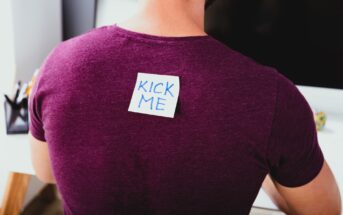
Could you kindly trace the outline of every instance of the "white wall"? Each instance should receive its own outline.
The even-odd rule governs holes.
[[[24,1],[20,0],[0,0],[0,56],[0,91],[8,93],[12,87],[15,80],[29,81],[34,71],[40,66],[47,54],[51,51],[54,46],[62,40],[62,21],[61,0],[28,0]]]
[[[3,93],[10,94],[16,80],[21,80],[26,82],[30,80],[35,69],[39,68],[45,58],[48,54],[62,39],[62,19],[61,0],[0,0],[0,97]],[[41,188],[44,185],[35,178],[32,178],[25,200],[25,205]],[[1,204],[8,174],[0,164],[0,204]],[[4,123],[2,120],[0,123]]]
[[[123,21],[131,16],[137,9],[138,4],[138,0],[98,0],[97,2],[96,23],[96,27],[98,27],[106,25],[110,25]]]
[[[13,31],[11,11],[11,5],[9,1],[0,0],[0,27],[1,25],[0,32],[0,92],[9,92],[11,87],[11,83],[13,83],[14,73],[13,74],[14,68],[14,53],[13,44],[14,46],[13,37]],[[0,204],[1,204],[3,196],[4,189],[7,182],[7,177],[8,173],[0,167]],[[4,101],[1,98],[0,101]],[[1,124],[5,122],[0,122]]]
[[[14,75],[13,71],[15,70],[14,47],[13,27],[12,23],[12,19],[11,6],[10,1],[6,0],[0,0],[0,57],[0,92],[9,92],[11,86],[13,82]],[[1,187],[1,181],[0,182]],[[0,179],[1,180],[1,176]]]
[[[62,39],[62,21],[61,0],[56,0],[11,0],[12,4],[13,24],[15,47],[16,75],[15,79],[26,81],[30,80],[34,71],[39,67],[47,55],[57,43],[59,43]]]

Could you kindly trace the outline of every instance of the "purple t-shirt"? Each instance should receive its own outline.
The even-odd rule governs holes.
[[[319,172],[323,163],[323,156],[318,143],[312,112],[307,102],[293,83],[273,69],[259,64],[222,44],[210,36],[165,37],[142,34],[112,25],[95,29],[83,35],[64,42],[57,46],[47,58],[38,77],[30,99],[31,132],[34,137],[48,143],[54,176],[63,199],[65,214],[81,215],[86,214],[152,214],[157,215],[182,214],[248,214],[267,173],[282,185],[292,187],[304,185],[313,179]],[[174,119],[137,113],[128,111],[138,72],[180,76],[180,92]]]

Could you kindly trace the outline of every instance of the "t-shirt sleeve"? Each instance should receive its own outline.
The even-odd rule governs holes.
[[[282,75],[277,74],[277,90],[273,122],[269,142],[267,155],[270,169],[270,174],[274,180],[284,186],[291,187],[297,187],[306,184],[315,178],[321,170],[323,164],[324,158],[318,142],[316,129],[312,110],[304,97],[294,84]]]
[[[39,90],[40,75],[42,71],[41,70],[37,77],[36,81],[31,91],[31,93],[29,97],[29,106],[28,104],[29,112],[30,123],[29,126],[29,130],[32,136],[39,140],[44,142],[46,141],[44,128],[43,125],[41,115],[41,105],[38,100],[37,97]]]
[[[52,50],[47,56],[42,64],[38,73],[30,94],[28,103],[29,115],[30,122],[29,123],[29,131],[33,137],[41,141],[46,142],[46,133],[44,129],[43,110],[44,110],[43,106],[44,98],[46,98],[51,91],[51,82],[47,81],[49,78],[49,73],[53,72],[53,69],[56,62],[63,65],[58,57],[58,49],[62,48],[62,43],[60,43],[52,49]],[[47,88],[49,89],[47,92]]]

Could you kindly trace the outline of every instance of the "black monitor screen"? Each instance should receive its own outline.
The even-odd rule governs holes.
[[[343,71],[343,0],[280,0],[216,0],[214,4],[207,10],[206,17],[206,29],[208,33],[232,48],[256,60],[257,62],[277,68],[283,74],[297,84],[302,85],[336,88],[343,89],[343,79],[340,78]]]

